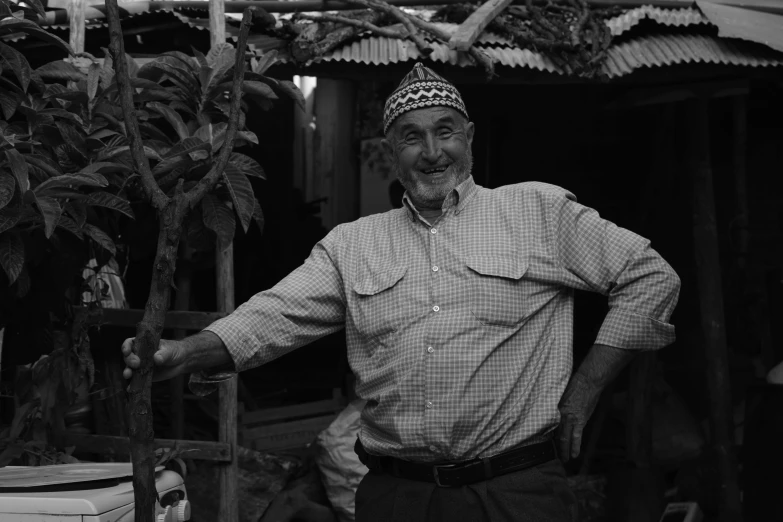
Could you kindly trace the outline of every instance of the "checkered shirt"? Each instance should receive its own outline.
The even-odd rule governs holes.
[[[406,195],[405,207],[338,226],[316,245],[306,262],[271,289],[255,295],[232,314],[207,328],[223,339],[239,371],[258,366],[345,327],[349,362],[356,377],[356,394],[368,402],[362,413],[360,439],[370,453],[424,462],[492,456],[511,448],[548,439],[560,420],[558,404],[572,372],[573,289],[594,291],[608,296],[610,308],[595,343],[631,350],[657,349],[674,342],[674,327],[667,322],[678,300],[679,278],[642,237],[600,218],[597,212],[577,203],[571,193],[551,185],[531,181],[492,190],[477,186],[471,177],[456,188],[444,202],[444,214],[432,225],[417,212]],[[220,378],[201,375],[191,381],[192,390],[202,394]]]

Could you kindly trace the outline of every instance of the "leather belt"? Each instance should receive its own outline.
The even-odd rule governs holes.
[[[441,487],[457,487],[489,479],[512,472],[519,471],[553,460],[557,456],[553,440],[538,443],[510,450],[492,457],[452,463],[418,463],[391,457],[372,455],[366,452],[358,438],[354,449],[361,460],[370,470],[379,470],[397,477],[421,481],[432,482]]]

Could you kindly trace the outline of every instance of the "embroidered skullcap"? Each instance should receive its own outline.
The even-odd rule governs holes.
[[[401,115],[412,110],[428,107],[441,106],[451,107],[469,118],[463,101],[455,86],[419,62],[414,67],[404,78],[396,90],[390,95],[385,104],[384,113],[384,135],[388,132],[389,127]]]

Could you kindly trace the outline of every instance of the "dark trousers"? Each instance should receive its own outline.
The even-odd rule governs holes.
[[[565,471],[561,462],[556,459],[537,466],[461,487],[447,488],[439,487],[433,483],[403,479],[372,469],[361,481],[356,494],[356,522],[575,522],[578,517],[577,500],[567,483]]]

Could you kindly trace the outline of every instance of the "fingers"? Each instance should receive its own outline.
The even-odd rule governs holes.
[[[571,452],[570,454],[571,458],[576,459],[580,453],[582,434],[584,426],[580,424],[576,424],[573,429],[571,438],[570,442],[571,448]]]
[[[569,459],[571,454],[571,442],[573,430],[573,422],[570,416],[564,416],[557,434],[557,442],[559,449],[559,454],[562,461],[566,463]]]

